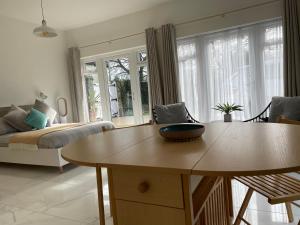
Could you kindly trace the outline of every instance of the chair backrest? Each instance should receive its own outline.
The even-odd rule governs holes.
[[[192,118],[187,109],[185,106],[185,103],[174,103],[176,104],[162,105],[158,105],[154,107],[153,106],[152,113],[154,122],[158,124],[180,123],[195,123],[199,122]]]
[[[273,97],[272,99],[272,103],[270,111],[269,122],[277,122],[277,118],[280,116],[284,116],[291,120],[295,120],[300,121],[300,96],[296,96],[298,97]]]
[[[156,105],[153,109],[153,117],[156,123],[159,124],[179,123],[187,123],[188,121],[186,109],[184,103],[174,103],[176,104],[162,105]]]

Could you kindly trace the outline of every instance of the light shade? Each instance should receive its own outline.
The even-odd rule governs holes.
[[[34,29],[33,32],[36,36],[43,37],[56,37],[58,35],[54,29],[50,27],[47,26],[46,20],[42,20],[42,25]]]

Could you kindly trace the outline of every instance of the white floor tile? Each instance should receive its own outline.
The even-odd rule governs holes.
[[[46,181],[41,183],[40,183],[29,188],[14,195],[4,199],[0,201],[5,204],[17,207],[19,207],[34,211],[44,211],[55,205],[64,203],[64,202],[79,198],[84,195],[94,190],[90,188],[85,188],[85,186],[77,186],[67,183],[62,183],[60,184]]]
[[[51,215],[60,217],[68,219],[72,219],[77,221],[89,223],[94,221],[99,218],[98,217],[99,213],[98,209],[98,205],[97,196],[93,194],[88,194],[86,195],[81,197],[73,200],[67,201],[65,203],[54,206],[44,212],[48,215]]]
[[[261,212],[263,211],[252,210],[248,209],[245,216],[245,219],[253,225],[297,225],[300,218],[300,217],[296,216],[295,215],[294,222],[289,224],[287,214],[277,213]]]
[[[70,220],[68,220],[52,216],[41,214],[43,213],[36,213],[27,217],[27,218],[20,222],[15,223],[14,225],[82,225],[82,223]]]
[[[63,173],[58,174],[54,173],[48,173],[44,176],[38,178],[47,181],[59,183],[68,183],[76,185],[82,185],[87,182],[91,182],[96,183],[96,175],[95,168],[85,167],[74,167],[70,166],[65,169]]]
[[[23,221],[27,217],[33,213],[34,212],[18,208],[0,204],[0,224],[3,225],[8,225]]]
[[[5,191],[12,194],[20,192],[40,182],[40,181],[33,178],[26,178],[26,177],[10,175],[6,174],[0,174],[0,190]]]
[[[113,220],[110,216],[110,218],[107,218],[105,222],[106,224],[107,225],[113,225]],[[92,223],[86,224],[89,225],[100,225],[100,221],[98,220],[93,221]]]

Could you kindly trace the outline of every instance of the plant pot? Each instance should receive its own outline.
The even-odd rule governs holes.
[[[232,122],[232,115],[230,114],[224,114],[224,122]]]

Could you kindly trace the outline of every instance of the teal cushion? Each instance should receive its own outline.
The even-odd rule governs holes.
[[[48,117],[43,113],[33,108],[32,107],[31,111],[25,119],[25,123],[30,126],[37,129],[41,129],[45,128],[47,123]]]

